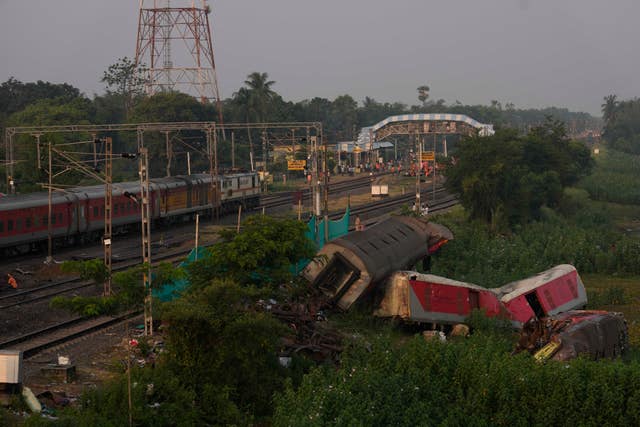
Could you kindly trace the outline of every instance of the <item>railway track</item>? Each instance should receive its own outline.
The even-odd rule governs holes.
[[[52,325],[48,327],[13,338],[0,343],[0,349],[4,349],[19,350],[23,352],[23,357],[27,359],[53,347],[100,332],[112,327],[134,319],[140,316],[140,311],[133,311],[114,316],[100,316],[93,318],[86,318],[78,317]]]
[[[91,287],[97,284],[92,281],[84,281],[77,277],[70,278],[28,289],[7,295],[0,296],[0,310],[32,303],[47,299],[70,292]],[[155,256],[153,259],[154,263],[163,262],[169,262],[176,263],[182,261],[191,249],[186,250],[178,250]],[[113,271],[121,271],[140,264],[141,260],[141,256],[133,256],[124,261],[114,264]]]
[[[94,334],[139,316],[140,312],[130,312],[116,316],[101,316],[94,318],[87,318],[77,317],[0,342],[0,349],[13,349],[22,350],[25,358],[30,358],[47,349]],[[71,280],[48,284],[29,290],[22,291],[20,294],[0,297],[0,301],[5,301],[13,297],[23,297],[20,301],[5,303],[1,304],[0,309],[22,304],[26,304],[82,288],[96,285],[89,282],[78,282],[76,277],[75,282]],[[351,208],[352,215],[360,215],[367,226],[371,225],[388,215],[402,205],[413,201],[416,194],[407,194],[400,196],[388,198]],[[457,204],[458,200],[454,197],[447,195],[443,188],[437,188],[435,200],[430,200],[430,212],[436,212],[444,210]],[[182,260],[189,250],[177,250],[155,257],[154,261],[175,261]],[[139,259],[131,259],[115,266],[114,270],[128,268],[139,263]],[[426,189],[420,192],[426,201],[428,195],[433,194],[431,189]],[[329,218],[334,219],[341,217],[344,213],[332,213]],[[64,289],[56,289],[57,286],[63,286],[72,284]],[[34,295],[40,291],[44,294]]]
[[[383,177],[390,173],[383,173],[370,176],[371,175],[367,175],[348,180],[340,181],[330,184],[329,193],[333,195],[370,186],[372,182]],[[297,191],[286,191],[268,195],[263,195],[258,209],[272,209],[278,207],[291,205],[294,195]],[[311,188],[306,188],[303,190],[298,190],[302,192],[302,201],[310,200],[311,196]]]
[[[0,296],[0,310],[33,303],[67,293],[95,286],[94,281],[83,281],[77,277],[62,280],[6,295]],[[388,198],[351,208],[351,215],[359,215],[369,226],[376,221],[371,221],[374,216],[379,217],[393,211],[403,204],[413,202],[415,194],[407,194],[400,196]],[[446,193],[441,187],[436,190],[436,196],[442,198],[432,203],[431,212],[435,212],[453,206],[458,200],[450,196],[443,198]],[[172,251],[153,257],[154,262],[180,262],[190,252],[191,248]],[[114,264],[113,271],[121,271],[139,264],[142,259],[139,255],[132,253],[127,256],[125,261],[118,261]],[[333,213],[329,215],[330,219],[339,219],[344,213]],[[425,196],[432,194],[431,190],[424,190],[420,193]]]

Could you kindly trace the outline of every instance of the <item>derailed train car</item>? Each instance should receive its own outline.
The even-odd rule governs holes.
[[[410,271],[400,271],[393,274],[388,280],[385,286],[383,299],[375,315],[382,317],[398,317],[406,321],[425,322],[447,325],[461,323],[475,309],[484,309],[488,317],[502,316],[509,319],[515,327],[519,328],[532,317],[541,318],[558,314],[565,311],[585,307],[587,300],[585,288],[574,266],[565,264],[556,266],[529,278],[509,283],[499,288],[489,289],[473,284],[461,282],[438,276]]]
[[[554,360],[561,361],[568,360],[581,356],[597,360],[601,358],[615,358],[624,353],[628,346],[628,332],[626,322],[621,313],[591,310],[572,310],[553,316],[540,319],[532,318],[524,324],[515,352],[527,351],[539,361]]]
[[[393,216],[364,231],[351,233],[327,243],[301,273],[314,287],[318,288],[341,309],[346,310],[357,300],[375,285],[380,283],[395,271],[412,267],[415,263],[428,256],[444,242],[453,238],[452,234],[446,227],[417,218],[400,216]]]
[[[412,271],[400,271],[394,273],[385,284],[381,301],[374,313],[377,317],[395,317],[407,322],[430,323],[449,325],[463,323],[473,310],[481,308],[485,309],[487,316],[494,317],[505,313],[504,307],[500,302],[496,294],[490,290],[474,284],[462,282],[430,274],[423,274]]]

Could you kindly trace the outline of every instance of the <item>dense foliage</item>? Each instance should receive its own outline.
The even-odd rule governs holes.
[[[563,188],[574,183],[590,171],[592,164],[589,151],[583,144],[569,140],[561,123],[550,120],[542,126],[534,129],[528,135],[522,136],[511,130],[503,130],[490,137],[473,137],[461,141],[453,161],[448,166],[445,172],[447,179],[445,186],[453,193],[459,195],[463,205],[474,219],[479,219],[496,224],[503,222],[510,224],[523,223],[540,217],[540,210],[542,206],[556,207],[559,203]]]
[[[431,271],[436,274],[489,287],[497,287],[547,269],[555,265],[566,263],[574,265],[580,273],[595,273],[625,275],[640,275],[640,267],[637,262],[640,256],[640,244],[637,240],[615,232],[612,228],[606,212],[583,203],[578,196],[567,192],[561,208],[573,215],[568,219],[546,209],[543,219],[515,229],[513,233],[501,234],[493,232],[482,222],[468,222],[464,214],[450,215],[436,219],[452,229],[455,239],[444,246],[433,260]]]
[[[365,348],[357,346],[344,355],[340,369],[318,367],[305,377],[302,386],[296,389],[290,386],[276,398],[274,425],[281,426],[301,425],[406,426],[426,425],[517,426],[544,425],[565,426],[634,425],[640,423],[640,364],[604,361],[594,362],[579,360],[568,363],[536,364],[528,355],[510,356],[511,341],[501,334],[478,333],[473,336],[442,343],[417,337],[402,346],[396,346],[383,339]]]
[[[244,288],[230,281],[215,281],[207,287],[161,307],[166,351],[159,356],[151,369],[134,369],[132,373],[132,418],[135,425],[143,426],[166,425],[247,425],[259,422],[272,413],[272,395],[283,387],[285,379],[291,377],[294,371],[280,366],[277,353],[280,337],[286,334],[286,327],[268,314],[252,310],[253,304],[258,294],[255,290]],[[63,412],[58,425],[89,426],[118,426],[129,425],[127,377],[124,373],[104,387],[84,394],[78,407]],[[32,420],[32,425],[47,424],[42,420]],[[127,364],[121,364],[118,369],[123,369]]]
[[[591,174],[582,179],[579,186],[588,191],[591,199],[617,203],[640,205],[640,155],[635,155],[609,149],[602,149],[596,159],[596,166]]]
[[[147,269],[148,264],[141,265],[113,274],[111,288],[112,294],[108,296],[76,296],[72,297],[60,296],[54,297],[50,303],[50,307],[62,309],[84,316],[94,316],[106,314],[112,314],[126,310],[141,309],[144,298],[143,276]],[[103,284],[107,277],[107,271],[102,260],[95,259],[87,261],[68,261],[62,264],[61,271],[68,273],[78,273],[82,279],[95,281],[98,285]],[[172,279],[182,278],[185,272],[175,268],[169,263],[162,263],[152,268],[154,282],[165,283]]]
[[[360,102],[346,93],[331,99],[316,97],[295,102],[284,100],[275,89],[276,84],[267,73],[253,72],[248,75],[242,87],[221,103],[224,123],[239,122],[323,122],[323,136],[329,144],[339,141],[354,140],[362,127],[371,125],[391,115],[414,113],[453,113],[466,114],[481,122],[492,123],[498,127],[509,127],[523,133],[543,123],[548,115],[560,120],[574,133],[597,128],[600,121],[585,113],[575,113],[562,108],[520,109],[509,103],[504,107],[493,99],[489,105],[465,105],[458,101],[450,105],[441,99],[433,101],[428,99],[428,85],[418,87],[417,98],[419,105],[408,105],[397,102],[379,102],[368,96]],[[86,123],[103,124],[141,122],[161,122],[182,120],[201,121],[219,121],[219,113],[213,104],[202,105],[199,101],[188,95],[166,92],[150,97],[144,95],[142,89],[145,73],[144,67],[136,67],[129,58],[121,58],[104,72],[102,80],[105,84],[105,92],[90,99],[68,84],[54,84],[46,82],[23,83],[11,78],[0,86],[0,126],[51,125]],[[230,167],[233,162],[236,167],[246,168],[250,166],[250,151],[255,160],[260,157],[261,129],[250,131],[221,132],[218,136],[218,159],[221,167]],[[23,168],[19,165],[32,165],[35,158],[35,150],[32,137],[28,136],[17,142],[16,158],[27,162],[18,164],[16,175],[19,192],[34,191],[43,180],[33,168]],[[167,159],[162,152],[164,145],[163,135],[156,135],[151,132],[144,136],[151,151],[151,171],[153,175],[163,175]],[[179,132],[172,140],[177,151],[206,152],[206,142],[201,132]],[[113,135],[114,152],[132,152],[137,147],[135,132],[121,132]],[[135,169],[128,163],[116,162],[114,169],[116,180],[135,180]],[[185,159],[176,156],[173,161],[174,173],[186,173]],[[399,148],[407,150],[412,147],[407,137],[396,137]],[[200,164],[198,156],[193,156],[193,169],[200,171],[209,169],[206,164]],[[41,105],[24,115],[23,110],[44,100],[46,106]],[[274,166],[283,171],[285,163],[276,157]],[[231,144],[232,134],[235,144],[235,160],[231,159]],[[304,135],[297,134],[300,144],[305,145]],[[79,138],[89,140],[90,134]]]
[[[613,149],[636,155],[640,154],[640,98],[636,98],[622,101],[618,101],[616,95],[610,95],[606,97],[602,106],[605,125],[603,136],[609,146]]]
[[[292,280],[292,267],[298,260],[312,257],[316,253],[313,244],[304,234],[307,226],[303,223],[293,220],[280,220],[267,216],[254,215],[244,222],[241,233],[237,233],[233,230],[225,230],[221,232],[222,241],[209,248],[209,256],[191,264],[188,269],[192,288],[202,288],[215,278],[229,278],[241,284],[251,284],[259,286],[276,286]]]

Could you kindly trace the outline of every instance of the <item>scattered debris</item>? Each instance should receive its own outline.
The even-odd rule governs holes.
[[[41,404],[35,395],[31,390],[31,389],[26,386],[22,388],[22,395],[24,399],[25,403],[30,410],[35,413],[40,413],[42,410],[42,406]]]
[[[553,360],[566,361],[582,355],[596,360],[602,358],[614,358],[619,356],[628,348],[628,334],[627,325],[622,313],[591,310],[573,310],[558,315],[538,319],[532,318],[524,324],[514,354],[524,351],[528,351],[539,361]]]
[[[323,309],[324,303],[324,298],[311,298],[306,304],[298,303],[290,303],[278,304],[275,300],[259,301],[257,307],[262,310],[270,312],[274,317],[287,324],[293,334],[282,339],[283,350],[280,359],[281,365],[286,366],[291,363],[290,356],[294,354],[304,354],[317,361],[332,361],[337,362],[339,355],[342,351],[342,338],[339,333],[327,327],[324,323],[326,316]]]

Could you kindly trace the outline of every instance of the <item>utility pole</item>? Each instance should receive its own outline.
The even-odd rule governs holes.
[[[151,251],[150,228],[150,200],[148,166],[148,149],[145,147],[139,147],[139,170],[141,189],[141,223],[142,245],[142,253],[143,263],[147,265],[143,273],[144,299],[144,327],[145,335],[149,336],[153,335],[152,300],[151,273]]]
[[[103,241],[104,247],[104,262],[107,272],[107,276],[104,283],[103,295],[108,297],[111,293],[112,269],[112,209],[113,205],[112,200],[112,139],[108,137],[104,139],[105,145],[105,226]],[[94,148],[98,141],[94,139]]]
[[[169,177],[171,176],[171,172],[172,150],[172,145],[169,136],[169,131],[165,131],[165,139],[166,151],[167,159],[166,172],[166,176]]]
[[[45,262],[49,264],[53,261],[52,254],[53,245],[52,240],[52,190],[53,192],[52,183],[53,176],[52,171],[52,144],[50,140],[48,143],[48,216],[47,220],[48,232],[48,254]]]
[[[416,212],[421,213],[421,206],[420,183],[420,177],[422,170],[422,143],[419,136],[414,129],[412,135],[417,145],[416,149],[417,159],[416,184],[416,195],[415,206]]]
[[[319,189],[318,164],[318,153],[317,136],[312,136],[310,137],[312,152],[312,183],[313,207],[314,213],[316,217],[320,217],[321,213],[320,208],[320,193]]]
[[[233,130],[231,133],[231,164],[232,170],[235,169],[235,133]]]
[[[261,134],[262,146],[263,168],[263,189],[264,193],[267,193],[268,184],[267,179],[268,170],[267,172],[268,150],[266,132],[263,130]]]
[[[436,180],[437,178],[436,173],[437,175],[436,168],[436,151],[437,147],[436,142],[437,134],[434,134],[434,142],[433,151],[434,155],[433,160],[433,176],[432,178],[433,182],[433,186],[432,203],[436,202],[435,201],[436,187]]]
[[[327,165],[327,142],[325,137],[324,139],[322,134],[320,136],[322,142],[323,150],[323,163],[322,167],[323,171],[323,186],[324,190],[323,194],[324,198],[323,202],[324,218],[324,237],[325,243],[329,241],[329,210],[328,205],[329,183],[329,173]]]

